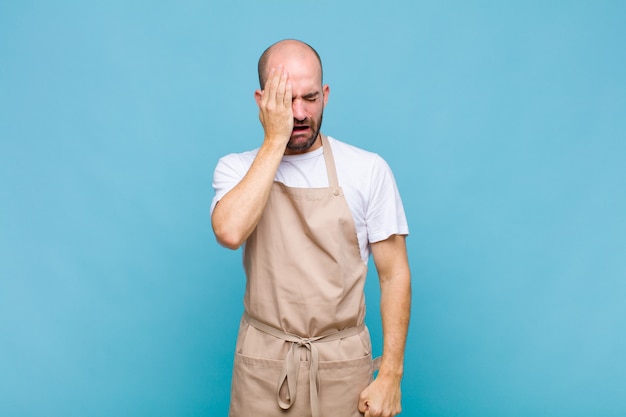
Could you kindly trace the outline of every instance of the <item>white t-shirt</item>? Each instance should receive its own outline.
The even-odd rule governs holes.
[[[342,189],[353,216],[363,261],[367,263],[370,252],[370,243],[381,241],[394,234],[408,235],[408,227],[402,202],[391,170],[386,162],[378,155],[328,137],[335,161],[339,185]],[[325,162],[322,148],[302,154],[284,156],[274,179],[289,187],[308,188],[320,188],[329,186]],[[247,172],[258,152],[258,148],[251,151],[227,155],[219,160],[214,173],[213,187],[215,192],[211,207],[211,214],[218,201],[240,181]]]

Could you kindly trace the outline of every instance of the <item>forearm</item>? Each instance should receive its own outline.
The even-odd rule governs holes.
[[[247,239],[254,229],[262,214],[272,186],[274,178],[284,152],[284,145],[279,141],[273,141],[266,138],[249,170],[239,183],[222,198],[214,209],[212,216],[212,224],[215,235],[220,244],[231,249],[236,249]]]
[[[383,329],[383,356],[379,371],[379,376],[402,378],[404,353],[410,315],[411,299],[411,284],[410,271],[406,249],[405,237],[400,235],[394,235],[383,241],[372,244],[372,251],[378,272],[381,292],[381,299],[380,304]]]
[[[382,360],[379,371],[379,377],[395,379],[399,382],[402,378],[403,372],[404,353],[409,322],[411,301],[411,293],[410,274],[408,268],[406,270],[397,272],[394,276],[381,279],[381,313],[383,329],[383,353]]]

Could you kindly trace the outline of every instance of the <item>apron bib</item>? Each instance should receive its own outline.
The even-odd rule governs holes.
[[[245,312],[241,321],[237,342],[231,390],[230,417],[270,417],[277,416],[344,417],[361,416],[358,407],[359,393],[371,383],[375,366],[371,356],[370,334],[364,324],[365,308],[363,288],[368,268],[362,261],[353,218],[338,182],[332,151],[326,137],[322,136],[323,150],[330,186],[326,188],[292,188],[275,181],[262,216],[244,248],[244,267],[247,277],[244,301]]]

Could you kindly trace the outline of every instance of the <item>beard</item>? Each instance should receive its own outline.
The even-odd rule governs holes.
[[[312,129],[312,133],[305,141],[301,142],[295,142],[293,138],[288,141],[287,147],[290,151],[299,152],[304,152],[311,148],[315,143],[320,132],[323,118],[323,111],[318,122],[309,123],[310,128]],[[294,124],[297,125],[297,123]]]

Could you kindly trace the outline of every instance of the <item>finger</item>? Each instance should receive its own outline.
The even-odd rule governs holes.
[[[285,98],[286,86],[288,79],[288,74],[286,70],[282,69],[280,73],[280,76],[279,81],[277,86],[276,97],[276,103],[278,104],[282,104],[285,102]]]
[[[292,102],[292,85],[291,80],[288,79],[287,81],[284,98],[283,103],[284,101],[285,106],[291,108]]]
[[[273,88],[272,88],[275,78],[275,68],[272,68],[269,73],[266,81],[264,90],[262,92],[262,99],[261,101],[264,106],[269,102],[271,97],[274,93],[273,92]]]
[[[268,103],[276,103],[279,85],[281,81],[283,70],[282,65],[277,68],[272,70],[273,73],[270,81],[269,90]]]

